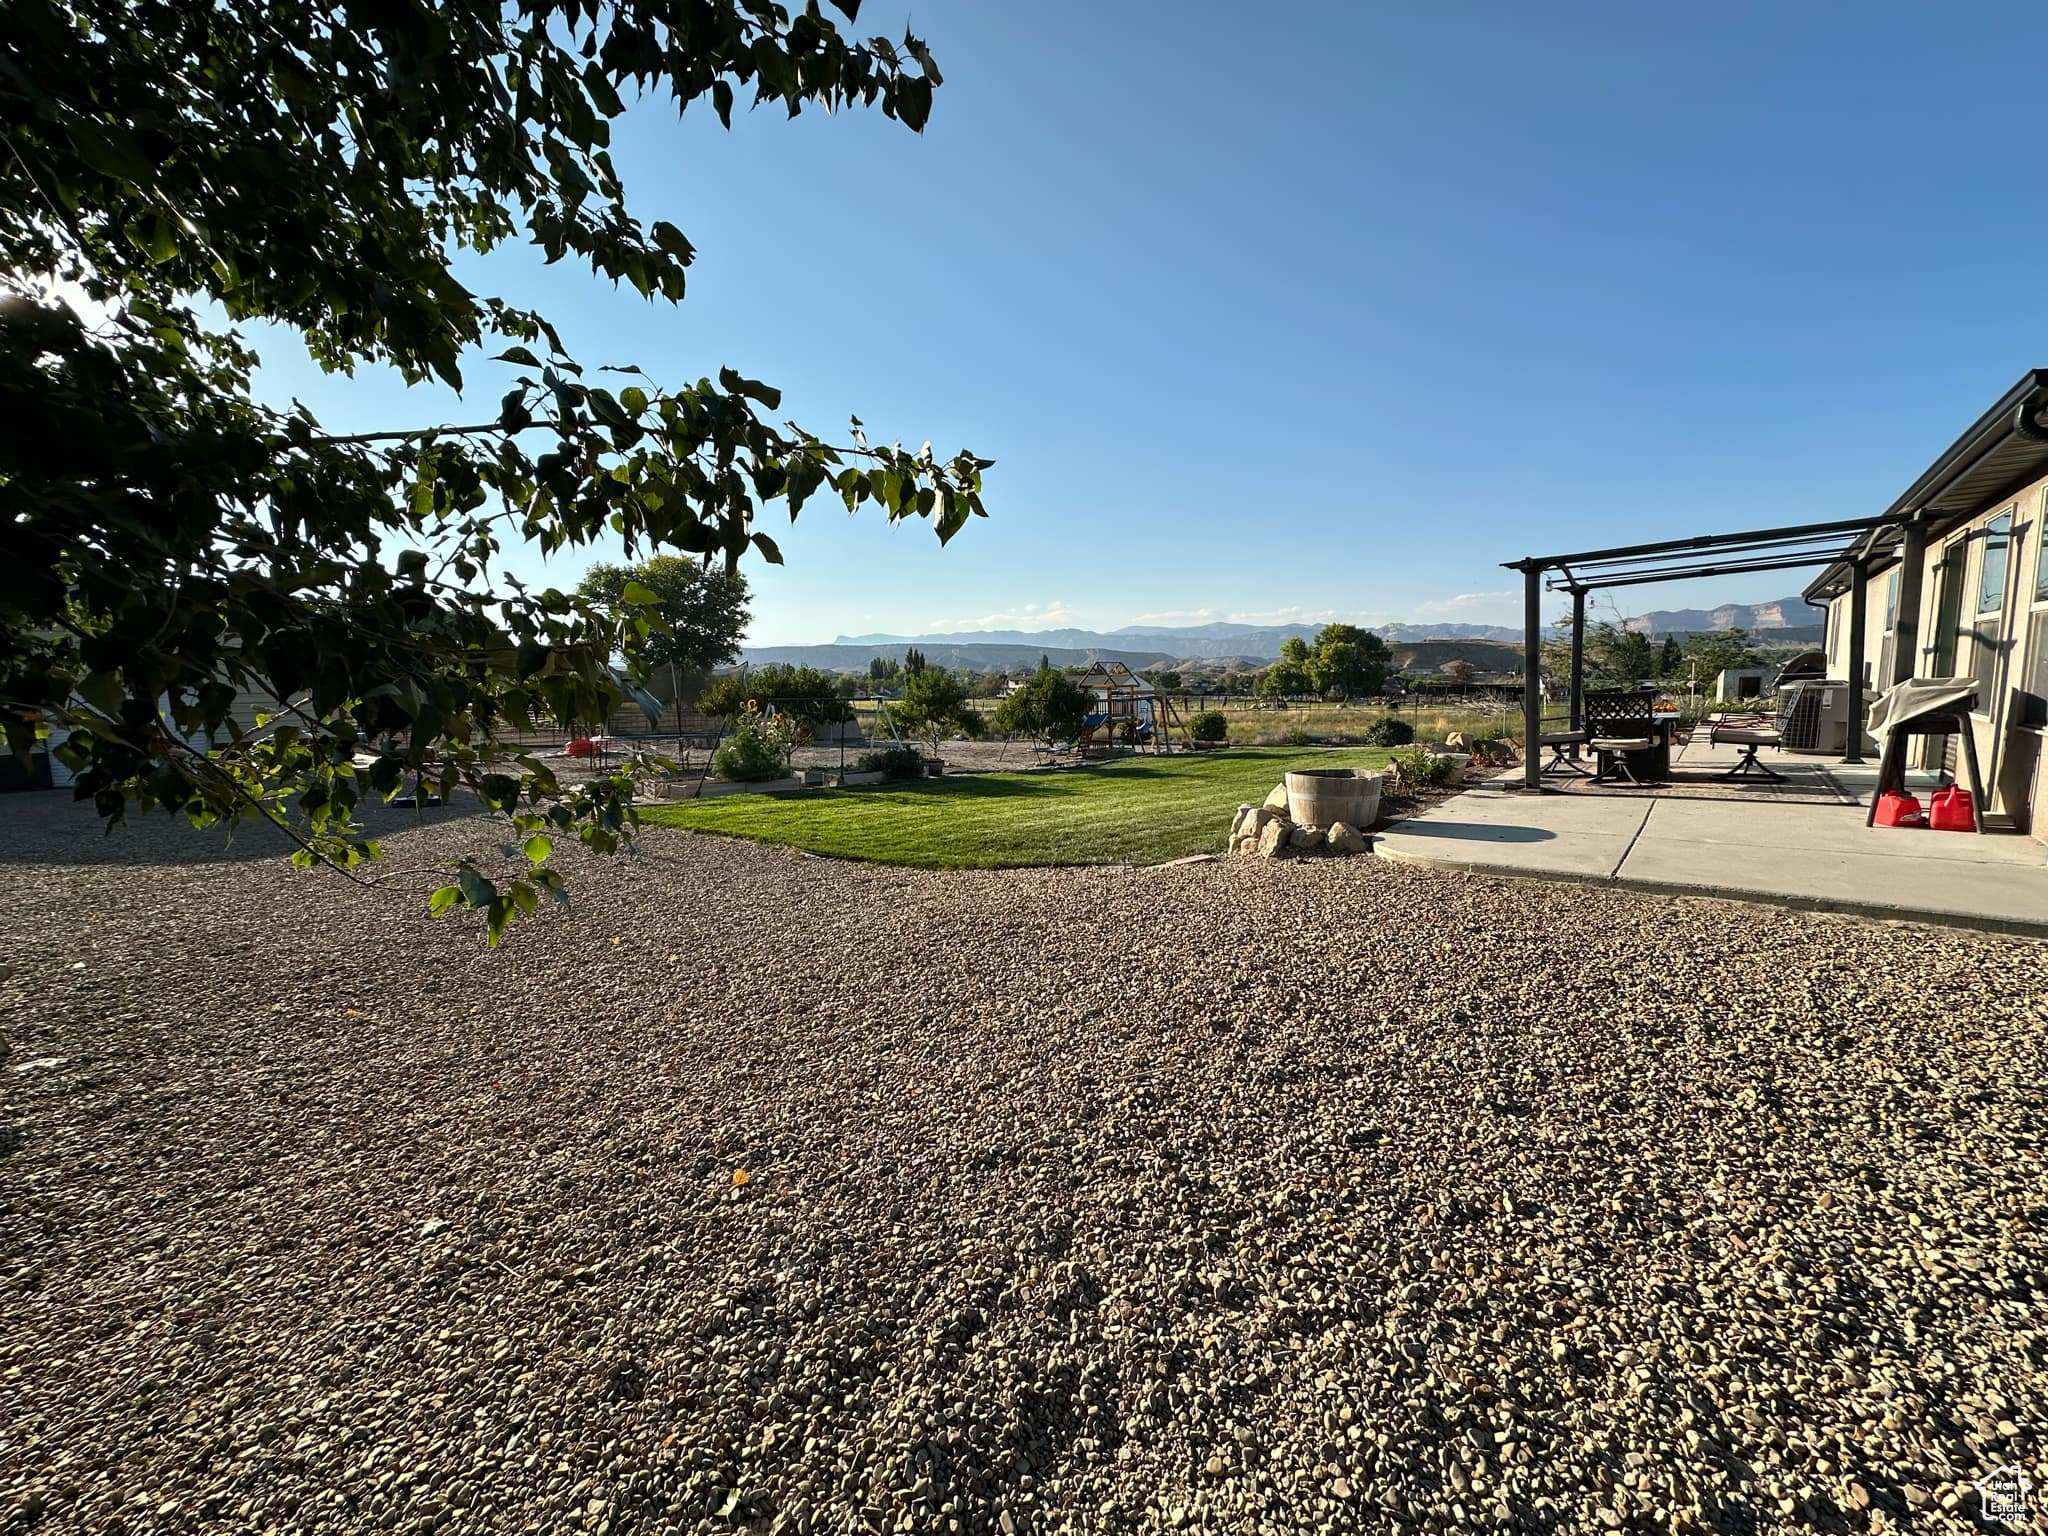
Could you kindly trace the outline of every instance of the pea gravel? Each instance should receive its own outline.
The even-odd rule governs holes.
[[[2016,1463],[2039,1483],[2048,1388],[2042,945],[1351,861],[947,874],[888,870],[657,830],[635,863],[570,860],[576,908],[517,930],[498,953],[418,901],[283,868],[258,839],[210,863],[161,828],[101,838],[47,795],[0,806],[0,1532],[865,1532],[1973,1529],[1982,1523],[1973,1479]],[[429,863],[488,835],[463,819],[392,837],[393,865]]]

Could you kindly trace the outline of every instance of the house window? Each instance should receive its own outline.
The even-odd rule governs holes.
[[[1879,691],[1888,690],[1893,684],[1894,659],[1896,651],[1896,633],[1901,573],[1895,567],[1888,579],[1885,609],[1884,628],[1880,644],[1880,653],[1873,685]]]
[[[1936,597],[1934,626],[1927,652],[1929,663],[1927,676],[1938,678],[1950,678],[1955,675],[1966,542],[1957,539],[1944,547],[1941,561],[1936,568]]]
[[[2048,489],[2043,490],[2041,514],[2037,521],[2041,526],[2043,535],[2037,538],[2037,565],[2033,596],[2034,603],[2048,603]]]
[[[1985,527],[1983,552],[1979,569],[1979,588],[1972,654],[1973,674],[1978,686],[1976,712],[1989,715],[1995,711],[2000,659],[2003,648],[2003,628],[2000,617],[2005,605],[2005,591],[2012,534],[2013,513],[2009,510],[1992,519]]]
[[[2014,514],[2009,510],[1992,519],[1986,526],[1983,555],[1980,567],[1978,614],[1998,614],[2003,607]]]
[[[2028,629],[2028,662],[2023,691],[2019,699],[2021,725],[2048,727],[2048,490],[2044,490],[2040,515],[2037,520],[2035,581],[2032,590],[2032,609]]]

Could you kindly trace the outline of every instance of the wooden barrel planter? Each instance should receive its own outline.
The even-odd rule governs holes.
[[[1311,769],[1286,772],[1285,779],[1289,818],[1297,824],[1324,828],[1341,821],[1360,831],[1369,828],[1377,818],[1382,781],[1380,775],[1351,769]]]

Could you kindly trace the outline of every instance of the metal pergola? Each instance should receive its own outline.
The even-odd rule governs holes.
[[[1897,545],[1908,519],[1889,515],[1702,536],[1504,562],[1506,568],[1522,572],[1525,580],[1524,783],[1529,790],[1542,789],[1539,739],[1542,734],[1541,601],[1545,588],[1571,594],[1570,729],[1576,733],[1584,723],[1584,641],[1586,594],[1593,591],[1665,582],[1846,564],[1851,573],[1850,656],[1863,655],[1866,618],[1866,582],[1860,578],[1874,561]],[[1852,667],[1849,685],[1849,733],[1845,762],[1860,762],[1864,715],[1863,680],[1860,669]]]

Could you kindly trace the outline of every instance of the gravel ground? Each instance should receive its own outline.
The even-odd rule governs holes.
[[[2048,1392],[2042,946],[1350,861],[952,874],[845,865],[717,839],[653,832],[639,861],[575,869],[576,911],[518,929],[501,952],[409,901],[254,857],[193,864],[166,834],[93,840],[46,796],[0,805],[0,1032],[0,1530],[170,1532],[1170,1531],[1970,1529],[1975,1477],[2015,1461],[2038,1480]],[[460,820],[393,838],[399,864],[473,844],[481,829]]]

